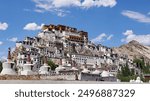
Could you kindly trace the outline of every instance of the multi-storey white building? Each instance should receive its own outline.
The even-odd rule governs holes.
[[[97,61],[98,64],[103,63],[104,60],[100,57],[97,57],[88,55],[76,54],[72,54],[72,60],[79,64],[84,64],[85,60],[88,64],[92,64],[92,65],[96,63]]]

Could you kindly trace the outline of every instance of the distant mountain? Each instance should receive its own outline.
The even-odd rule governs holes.
[[[150,64],[150,46],[145,46],[134,40],[132,41],[127,44],[121,46],[117,48],[113,48],[114,51],[119,54],[124,54],[128,55],[129,59],[140,58],[142,57],[146,60],[144,61],[148,63],[149,62]]]

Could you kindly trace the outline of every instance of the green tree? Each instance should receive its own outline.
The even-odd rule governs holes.
[[[135,70],[133,69],[129,69],[129,65],[128,67],[127,63],[124,67],[123,65],[120,72],[119,70],[117,74],[118,79],[120,79],[122,81],[127,82],[131,80],[132,79],[136,79],[137,75],[135,75]],[[143,79],[143,74],[150,74],[150,67],[149,63],[146,64],[143,57],[139,59],[136,58],[136,60],[135,58],[133,62],[136,64],[136,68],[138,68],[141,72],[142,73],[137,76],[140,76],[142,81],[146,81],[144,77]]]
[[[140,58],[142,59],[135,59],[134,62],[136,65],[136,67],[140,69],[143,74],[150,74],[150,68],[149,63],[146,64],[144,60],[144,58]]]
[[[131,69],[131,76],[134,76],[135,74],[135,70],[133,69]]]
[[[140,58],[142,59],[134,59],[134,61],[133,61],[136,65],[136,67],[142,70],[145,68],[145,63],[144,58]]]
[[[123,82],[129,82],[131,79],[135,79],[136,77],[136,75],[134,75],[134,68],[133,70],[131,69],[130,71],[128,64],[124,65],[126,66],[122,66],[121,71],[118,71],[117,75],[118,79],[119,79]]]
[[[48,60],[48,64],[51,68],[51,70],[55,70],[56,66],[57,67],[59,66],[55,64],[52,60]]]
[[[121,68],[122,72],[122,75],[125,76],[130,76],[131,73],[129,67],[127,63],[126,65]]]

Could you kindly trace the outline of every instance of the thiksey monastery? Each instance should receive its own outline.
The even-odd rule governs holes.
[[[117,72],[121,67],[122,66],[128,64],[130,68],[135,68],[132,60],[128,59],[129,58],[125,55],[120,55],[116,53],[110,48],[104,46],[100,44],[97,45],[88,40],[88,33],[84,31],[79,31],[75,28],[69,27],[70,26],[58,25],[44,25],[41,31],[39,32],[37,36],[33,37],[27,37],[22,41],[20,41],[16,42],[16,46],[15,51],[11,52],[10,48],[8,51],[8,59],[7,61],[3,63],[3,69],[1,73],[1,75],[44,75],[48,78],[49,77],[50,78],[55,76],[55,78],[60,77],[66,80],[84,80],[89,81],[87,80],[94,81],[115,81],[117,80],[116,76]],[[47,62],[50,58],[54,63],[58,65],[58,66],[55,70],[51,70],[51,68],[48,64]]]

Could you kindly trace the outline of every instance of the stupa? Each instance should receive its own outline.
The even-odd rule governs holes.
[[[11,57],[11,49],[9,47],[8,52],[7,62],[5,62],[2,64],[3,68],[1,74],[2,75],[17,75],[17,74],[14,69],[15,64],[16,63],[12,62]]]
[[[82,73],[90,73],[90,70],[87,69],[86,59],[84,62],[84,67],[82,71]]]
[[[62,58],[60,58],[60,62],[58,67],[56,69],[55,68],[56,74],[59,74],[60,71],[65,70],[65,68],[62,64]]]
[[[48,65],[47,61],[47,57],[45,56],[44,56],[44,62],[43,66],[40,67],[39,74],[49,74],[49,70],[52,68]]]
[[[104,70],[101,74],[102,77],[105,78],[110,76],[110,73],[108,71]]]
[[[97,61],[94,67],[96,68],[95,71],[92,72],[92,74],[99,75],[101,75],[99,74],[103,71],[98,70],[98,68]]]
[[[33,64],[31,64],[31,60],[30,55],[28,52],[27,63],[23,65],[23,70],[21,71],[21,75],[34,75],[35,73],[33,71]]]
[[[78,71],[80,70],[78,69],[77,68],[77,67],[74,61],[72,61],[72,66],[70,67],[73,67],[69,70],[75,71],[73,72]]]

